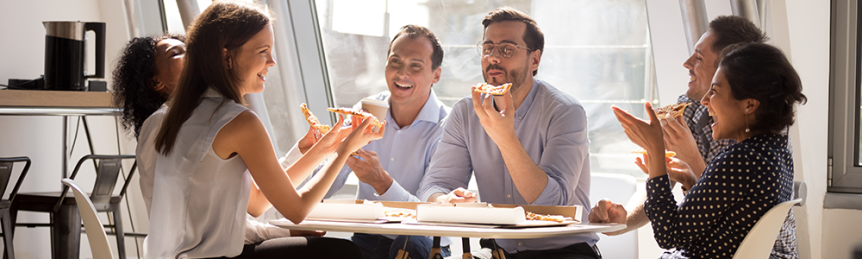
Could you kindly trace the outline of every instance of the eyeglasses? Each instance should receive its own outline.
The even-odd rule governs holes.
[[[485,43],[479,42],[481,43],[477,43],[477,49],[481,57],[482,56],[491,55],[495,47],[503,58],[509,58],[513,56],[515,52],[518,48],[525,49],[532,52],[532,49],[513,43],[508,42],[494,43]]]

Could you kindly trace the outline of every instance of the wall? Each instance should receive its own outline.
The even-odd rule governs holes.
[[[804,93],[809,97],[808,104],[800,107],[798,116],[799,134],[806,137],[800,139],[800,147],[794,151],[801,153],[801,160],[802,176],[809,186],[809,196],[808,203],[804,208],[804,213],[796,214],[807,218],[807,228],[799,230],[805,231],[810,241],[810,248],[803,258],[851,258],[854,250],[862,248],[862,224],[858,223],[862,215],[862,211],[856,210],[823,209],[823,198],[826,192],[827,144],[827,124],[828,104],[829,62],[829,47],[830,5],[829,1],[786,1],[786,5],[792,61],[803,79]]]
[[[0,41],[0,83],[5,84],[9,78],[32,79],[44,73],[44,30],[41,21],[94,21],[107,22],[106,75],[110,75],[111,69],[119,51],[129,39],[125,17],[123,1],[111,0],[35,0],[17,1],[0,1],[0,35],[4,35],[4,41]],[[20,192],[60,191],[62,123],[61,117],[48,117],[0,116],[0,157],[15,156],[29,156],[34,162],[24,183]],[[89,117],[96,152],[104,154],[134,153],[134,141],[119,127],[119,133],[113,116]],[[17,256],[21,258],[50,258],[50,236],[48,228],[17,228],[14,243]],[[89,153],[82,127],[70,160],[70,168],[84,154]],[[48,222],[47,213],[19,213],[18,222]],[[140,206],[131,208],[136,225],[142,223],[147,214],[142,213],[142,201]],[[92,177],[85,173],[78,180],[87,189],[92,188]],[[91,257],[87,241],[83,237],[81,258]],[[130,255],[136,253],[134,239],[126,238],[127,251]],[[140,200],[138,186],[136,182],[130,186],[129,194],[138,194],[130,198]],[[71,134],[74,134],[77,117],[70,117]],[[123,215],[127,231],[131,231],[128,215]],[[109,243],[116,245],[111,235]],[[124,206],[123,214],[128,214]]]

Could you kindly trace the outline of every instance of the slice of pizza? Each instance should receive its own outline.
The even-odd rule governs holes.
[[[499,86],[495,86],[485,83],[481,83],[477,85],[473,87],[473,88],[475,92],[484,93],[492,95],[499,96],[503,95],[510,90],[510,89],[512,85],[511,83],[506,83]]]
[[[554,215],[538,214],[531,212],[527,212],[526,215],[526,220],[530,220],[551,221],[561,223],[565,221],[564,217],[560,215]]]
[[[302,103],[300,107],[305,117],[305,118],[309,124],[319,130],[321,134],[325,134],[329,132],[332,128],[328,125],[325,125],[321,123],[320,122],[316,116],[312,114],[312,113],[308,108],[306,103]]]
[[[647,151],[644,149],[640,149],[638,150],[634,150],[630,152],[632,153],[643,154],[647,154]],[[665,156],[668,157],[673,157],[677,154],[673,151],[665,151]]]
[[[384,212],[385,217],[400,218],[411,218],[415,219],[416,217],[416,212],[417,211],[408,209],[392,208],[387,208]]]
[[[342,108],[327,108],[331,112],[347,115],[355,116],[359,118],[363,121],[368,118],[373,119],[372,123],[373,125],[382,128],[384,124],[381,122],[374,116],[372,114],[359,109],[340,107]]]
[[[658,119],[664,119],[677,118],[682,116],[685,109],[690,103],[678,103],[660,107],[655,109],[656,114]]]

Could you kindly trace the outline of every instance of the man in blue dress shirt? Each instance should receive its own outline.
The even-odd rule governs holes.
[[[327,196],[329,197],[342,187],[351,171],[356,175],[360,182],[357,199],[393,201],[419,201],[416,195],[421,181],[442,133],[442,128],[440,124],[447,115],[450,109],[440,102],[432,89],[432,85],[440,80],[443,50],[435,35],[425,27],[414,25],[405,25],[393,38],[388,51],[385,75],[389,91],[369,97],[383,101],[388,100],[390,108],[385,117],[387,129],[382,139],[373,141],[358,151],[359,157],[352,157],[347,160],[346,165],[334,182]],[[430,237],[416,236],[376,235],[356,233],[352,238],[368,259],[387,258],[394,258],[407,241],[407,252],[411,258],[428,258],[432,242]],[[449,256],[448,245],[440,249],[443,256]]]
[[[587,116],[578,101],[547,83],[533,78],[538,69],[544,44],[543,34],[532,18],[520,11],[505,7],[490,12],[482,22],[485,28],[483,40],[478,44],[484,79],[489,84],[513,83],[511,90],[503,96],[492,97],[475,93],[455,104],[443,127],[444,131],[419,191],[421,200],[433,202],[476,202],[477,196],[465,189],[474,171],[481,201],[491,203],[570,206],[579,204],[588,210],[590,181]],[[507,239],[483,240],[483,246],[504,249],[506,258],[600,258],[594,244],[599,240],[594,233],[561,237],[536,239]]]

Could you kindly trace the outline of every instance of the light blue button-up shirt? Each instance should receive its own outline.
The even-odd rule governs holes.
[[[374,188],[366,183],[360,182],[356,199],[394,201],[419,201],[416,195],[421,181],[429,165],[443,131],[440,124],[448,114],[450,109],[440,102],[432,90],[425,104],[411,125],[400,128],[394,120],[389,111],[386,115],[386,130],[383,137],[368,144],[363,149],[376,152],[383,169],[387,171],[394,181],[387,191],[381,194],[377,194]],[[330,197],[345,184],[347,177],[353,171],[346,165],[340,172],[326,196]],[[387,100],[390,93],[388,91],[369,97],[380,100]]]
[[[544,190],[531,205],[548,205],[563,206],[582,205],[584,209],[582,222],[587,222],[590,208],[589,193],[590,183],[588,126],[585,110],[577,100],[542,81],[536,79],[524,101],[515,113],[514,124],[516,135],[533,161],[547,174],[548,180]],[[474,110],[471,96],[458,101],[444,124],[444,132],[419,191],[419,198],[426,202],[433,193],[447,193],[458,187],[466,188],[473,171],[478,185],[479,199],[483,202],[506,204],[528,204],[516,188],[497,146],[484,130]],[[587,234],[561,237],[536,239],[497,239],[497,243],[509,253],[516,253],[522,251],[556,249],[583,242],[593,245],[599,240],[597,234]]]

